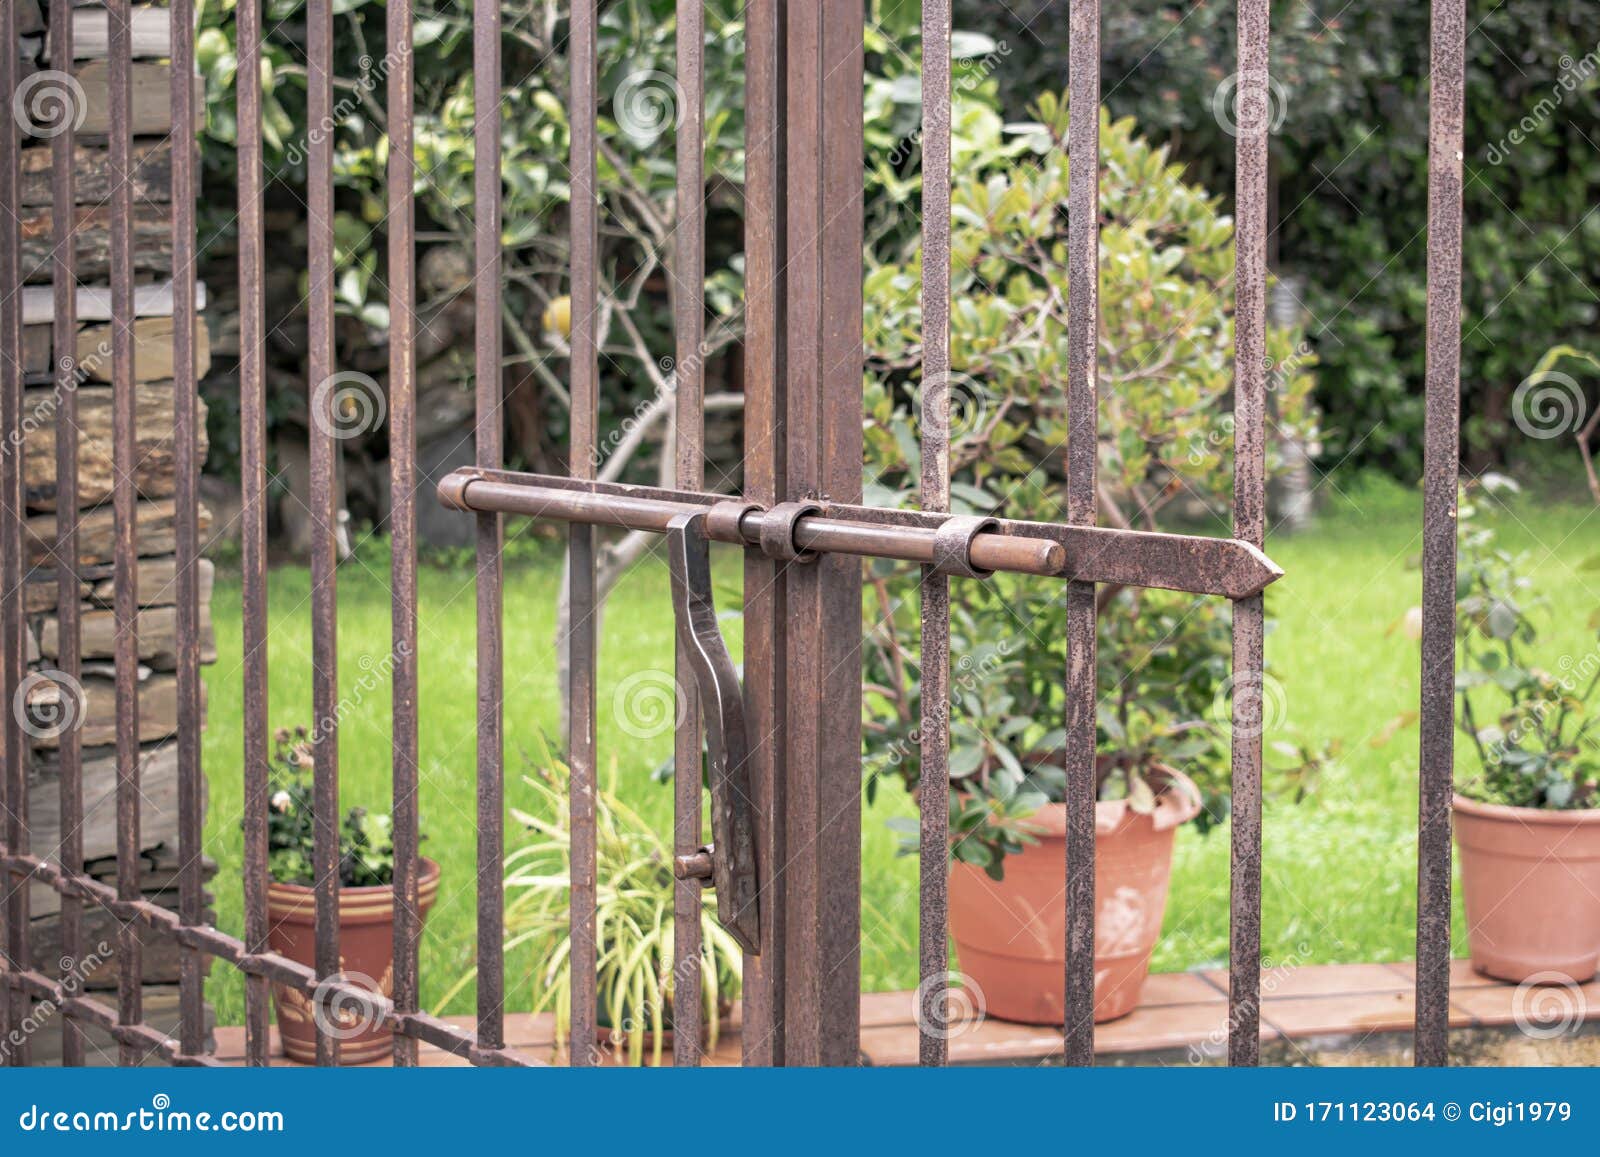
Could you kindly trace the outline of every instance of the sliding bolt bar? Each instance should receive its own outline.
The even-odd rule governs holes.
[[[666,533],[674,516],[705,511],[706,504],[613,493],[591,492],[542,484],[540,476],[523,476],[528,480],[512,482],[486,478],[471,470],[460,470],[446,477],[439,485],[439,498],[445,506],[464,511],[496,511],[558,521]],[[928,565],[934,564],[938,531],[928,528],[865,523],[800,512],[792,520],[792,547],[799,553],[831,553],[886,558]],[[1024,536],[984,533],[972,536],[969,561],[975,571],[1055,576],[1066,566],[1066,552],[1059,543]],[[763,531],[771,526],[782,539],[790,532],[788,513],[781,506],[769,511],[751,505],[738,519],[724,517],[708,523],[707,532],[713,539],[738,545],[763,546]]]

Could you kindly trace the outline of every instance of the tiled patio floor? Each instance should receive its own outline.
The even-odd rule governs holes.
[[[1273,971],[1263,976],[1262,1041],[1291,1042],[1334,1037],[1350,1041],[1349,1048],[1376,1034],[1409,1032],[1413,1014],[1413,970],[1410,964],[1313,965]],[[1126,1017],[1097,1027],[1096,1050],[1109,1061],[1149,1059],[1211,1061],[1225,1053],[1227,1011],[1225,971],[1151,975],[1138,1010]],[[1059,1030],[987,1019],[955,1029],[950,1040],[950,1061],[956,1064],[1043,1063],[1060,1054]],[[911,992],[870,994],[863,997],[861,1046],[865,1063],[886,1066],[916,1064],[917,1033]],[[1475,974],[1465,961],[1455,961],[1452,970],[1451,1026],[1458,1029],[1490,1029],[1516,1025],[1519,1003],[1526,1015],[1531,1002],[1514,987]],[[506,1017],[507,1045],[536,1059],[554,1061],[553,1018],[549,1015],[510,1014]],[[1577,1020],[1600,1020],[1599,979],[1556,997]],[[215,1032],[219,1059],[243,1063],[243,1028],[219,1027]],[[735,1022],[723,1035],[712,1064],[737,1064],[740,1051],[739,1026]],[[440,1066],[466,1063],[423,1045],[422,1064]],[[451,1019],[470,1027],[471,1017]]]

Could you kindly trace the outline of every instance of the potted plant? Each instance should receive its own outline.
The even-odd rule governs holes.
[[[596,794],[597,966],[597,1042],[622,1064],[642,1065],[648,1048],[651,1064],[660,1065],[664,1049],[671,1044],[676,991],[674,889],[671,848],[639,814],[622,802],[614,790],[615,768]],[[505,948],[508,954],[525,946],[533,954],[533,1012],[555,1011],[557,1050],[569,1041],[571,1017],[571,833],[569,823],[569,770],[541,744],[531,773],[521,777],[535,797],[532,810],[511,809],[512,817],[523,825],[525,840],[506,857]],[[702,889],[700,913],[700,973],[707,1049],[714,1049],[742,986],[742,950],[716,919],[715,893]],[[440,1001],[440,1008],[476,974],[473,969]]]
[[[1550,671],[1532,660],[1539,636],[1537,620],[1544,605],[1526,574],[1527,557],[1499,547],[1494,531],[1479,523],[1479,487],[1468,487],[1459,501],[1457,626],[1459,725],[1476,760],[1459,762],[1453,815],[1471,959],[1479,973],[1518,983],[1536,978],[1582,983],[1595,975],[1600,962],[1600,722],[1592,712],[1600,685],[1600,608],[1587,622],[1593,634],[1584,654],[1564,654]],[[1517,489],[1509,479],[1486,475],[1481,489],[1494,493]]]
[[[305,965],[315,965],[315,901],[313,859],[314,803],[312,746],[305,728],[277,730],[269,779],[268,846],[268,885],[269,945],[273,952]],[[339,942],[342,980],[386,997],[393,995],[394,852],[391,815],[357,807],[343,817],[340,834]],[[338,1040],[340,1064],[363,1064],[389,1055],[393,1031],[377,1020],[370,1007],[336,999],[320,1009],[298,989],[274,984],[274,1000],[284,1052],[292,1061],[314,1063],[318,1025]],[[419,865],[418,896],[419,919],[425,919],[437,895],[440,871],[436,862],[424,858]]]
[[[951,928],[961,971],[983,991],[989,1014],[1027,1022],[1061,1024],[1066,879],[1064,849],[1065,587],[1058,583],[998,575],[951,584]],[[1153,531],[1185,524],[1225,529],[1232,478],[1232,226],[1217,202],[1124,121],[1102,116],[1099,505],[1104,524]],[[1068,115],[1065,98],[1041,97],[1034,124],[1003,126],[978,87],[955,100],[953,159],[950,466],[955,510],[1045,521],[1061,520],[1066,407]],[[1230,784],[1230,607],[1223,600],[1103,586],[1098,592],[1096,1020],[1123,1015],[1136,1005],[1164,913],[1175,830],[1192,819],[1206,830],[1226,818]],[[869,502],[913,505],[919,468],[920,249],[912,236],[902,259],[870,269],[867,279]],[[916,788],[919,780],[918,573],[876,562],[870,568],[865,725],[869,797],[886,771]],[[1317,425],[1310,399],[1312,355],[1294,330],[1272,326],[1267,341],[1276,439],[1269,445],[1269,471],[1282,467],[1282,443],[1313,444]],[[1324,756],[1287,739],[1279,687],[1268,675],[1263,686],[1267,758],[1301,795]]]

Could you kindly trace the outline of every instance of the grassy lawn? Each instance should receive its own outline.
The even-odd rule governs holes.
[[[1414,727],[1380,748],[1371,741],[1397,713],[1416,704],[1417,645],[1388,627],[1419,599],[1420,508],[1414,493],[1367,482],[1329,501],[1312,531],[1272,542],[1269,551],[1288,573],[1267,595],[1277,628],[1268,641],[1268,667],[1285,689],[1286,723],[1309,740],[1340,739],[1343,752],[1312,799],[1300,805],[1269,800],[1265,820],[1263,954],[1272,963],[1405,960],[1413,954],[1417,755]],[[445,869],[439,901],[427,924],[422,953],[423,1004],[430,1008],[472,963],[474,936],[474,608],[470,568],[428,567],[421,576],[420,711],[424,850]],[[654,559],[628,576],[607,607],[601,648],[598,745],[625,798],[667,831],[671,812],[670,788],[651,782],[649,771],[670,753],[670,732],[644,742],[620,731],[612,717],[613,694],[620,681],[643,670],[671,670],[672,628],[665,565]],[[384,806],[389,798],[389,688],[369,675],[389,650],[388,562],[380,544],[370,544],[339,573],[341,687],[354,700],[340,731],[341,785],[345,803]],[[553,639],[560,556],[526,550],[507,568],[506,601],[508,799],[514,807],[529,800],[517,769],[538,732],[556,733],[558,714]],[[220,661],[207,671],[209,719],[204,758],[210,784],[209,851],[222,865],[216,885],[220,927],[241,932],[241,662],[238,576],[220,573],[213,605]],[[1496,517],[1506,546],[1532,550],[1531,574],[1552,605],[1541,658],[1548,664],[1593,645],[1582,624],[1600,601],[1600,576],[1578,570],[1595,553],[1600,514],[1582,505],[1522,499]],[[890,785],[864,817],[863,984],[874,991],[916,986],[916,863],[898,856],[888,817],[912,814],[903,792]],[[1227,954],[1228,836],[1223,828],[1206,837],[1180,833],[1170,908],[1154,966],[1167,970],[1219,964]],[[311,718],[309,577],[303,568],[285,566],[270,574],[270,717],[274,727],[309,723]],[[231,969],[214,968],[208,991],[223,1024],[242,1020],[242,981]],[[527,1007],[529,959],[508,960],[510,1007]],[[721,604],[735,606],[738,566],[731,552],[718,559]],[[445,1011],[471,1012],[470,987]],[[1466,950],[1458,911],[1455,950]],[[740,624],[724,622],[735,649]]]

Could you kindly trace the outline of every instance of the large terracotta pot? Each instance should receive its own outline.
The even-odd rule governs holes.
[[[1030,822],[1037,832],[1037,842],[1004,860],[1004,880],[994,881],[980,868],[957,861],[950,880],[950,920],[960,970],[981,991],[986,1013],[1001,1019],[1036,1024],[1062,1024],[1065,954],[1065,805],[1052,804],[1039,811]],[[1175,829],[1199,811],[1198,791],[1182,773],[1168,771],[1169,782],[1152,814],[1140,815],[1120,800],[1096,803],[1096,869],[1095,1022],[1124,1016],[1136,1008],[1167,903]]]
[[[390,998],[393,990],[393,888],[385,886],[341,888],[339,895],[339,938],[341,970],[346,980]],[[314,965],[315,900],[312,887],[271,881],[268,892],[270,950],[304,965]],[[339,1061],[345,1065],[363,1064],[386,1057],[392,1049],[392,1029],[373,1023],[370,1010],[335,1001],[331,1013],[322,1014],[339,1042]],[[310,1000],[298,990],[274,984],[274,999],[279,1030],[285,1053],[292,1061],[315,1063],[316,1022]],[[419,915],[424,920],[438,893],[440,870],[436,861],[422,859],[418,884]]]
[[[1473,968],[1489,976],[1519,983],[1542,973],[1580,983],[1592,978],[1600,965],[1600,809],[1564,811],[1509,807],[1478,802],[1458,795],[1454,799],[1454,831],[1460,854],[1462,887]]]

